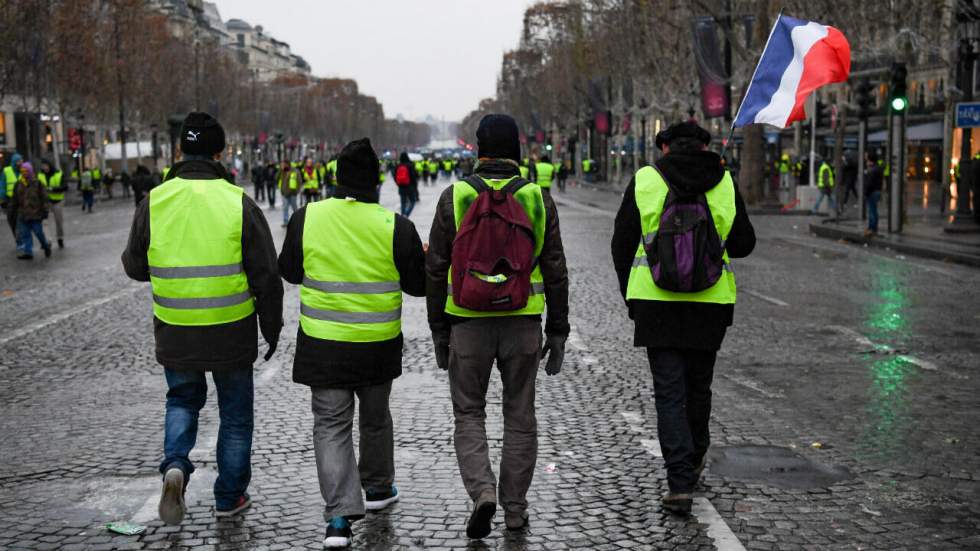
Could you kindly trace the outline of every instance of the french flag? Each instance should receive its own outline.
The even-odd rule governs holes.
[[[763,123],[786,129],[792,122],[806,119],[804,108],[805,101],[815,89],[828,84],[847,81],[849,75],[851,59],[849,43],[843,34],[836,28],[815,22],[791,18],[780,14],[777,19],[735,119],[733,128],[755,123]]]

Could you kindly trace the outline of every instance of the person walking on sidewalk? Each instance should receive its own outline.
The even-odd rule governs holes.
[[[535,412],[535,385],[539,362],[547,355],[546,373],[553,376],[560,372],[568,332],[568,276],[555,203],[540,188],[519,176],[520,143],[517,124],[511,116],[495,114],[483,117],[477,131],[479,163],[473,176],[447,187],[438,199],[426,257],[428,315],[438,367],[448,371],[455,423],[454,443],[462,482],[474,504],[466,529],[468,538],[482,538],[489,535],[498,501],[498,485],[491,467],[485,426],[487,389],[495,360],[503,383],[504,436],[500,469],[499,496],[508,529],[520,530],[529,523],[527,495],[537,459],[537,428]],[[510,260],[491,264],[494,273],[485,274],[456,268],[490,258]],[[546,341],[542,349],[541,318],[547,304]],[[505,243],[490,236],[495,232],[507,233]]]
[[[33,259],[33,236],[37,237],[46,257],[50,257],[52,253],[52,248],[43,231],[43,220],[47,217],[49,208],[48,203],[47,190],[36,177],[31,163],[23,162],[20,166],[21,175],[15,186],[14,192],[13,207],[17,222],[18,259],[27,260]]]
[[[835,182],[833,169],[825,159],[821,159],[818,169],[817,187],[820,193],[811,214],[817,214],[825,197],[828,201],[831,215],[835,217],[837,210],[837,204],[834,197],[835,187]]]
[[[15,211],[14,193],[15,187],[21,175],[21,165],[23,161],[20,154],[14,153],[11,157],[9,165],[4,167],[0,175],[3,180],[0,186],[0,190],[3,194],[0,204],[4,209],[7,222],[15,241],[18,241],[17,222]]]
[[[95,200],[96,186],[92,170],[84,170],[79,181],[79,189],[82,195],[82,211],[92,214]]]
[[[64,248],[64,229],[62,203],[64,199],[64,195],[67,189],[67,185],[63,178],[63,172],[60,170],[55,170],[51,162],[46,159],[42,161],[42,170],[38,175],[38,179],[47,191],[50,210],[54,217],[56,228],[56,236],[59,249]]]
[[[401,293],[417,296],[425,295],[424,255],[422,243],[411,221],[378,205],[378,160],[368,138],[349,143],[338,156],[338,186],[334,197],[302,207],[290,220],[279,261],[280,273],[288,283],[300,285],[300,318],[292,380],[311,387],[314,424],[314,452],[327,525],[324,547],[347,547],[352,539],[352,524],[367,512],[383,509],[400,498],[394,483],[393,423],[388,402],[393,381],[402,371]],[[355,458],[352,430],[356,398],[359,408],[359,463]]]
[[[283,160],[278,175],[278,186],[282,200],[283,216],[282,227],[286,227],[291,215],[297,211],[297,198],[300,192],[300,184],[301,178],[298,169],[294,168],[287,162]]]
[[[635,325],[634,345],[646,347],[653,377],[659,439],[665,460],[669,493],[662,498],[663,508],[683,515],[691,511],[693,491],[703,469],[710,440],[708,427],[711,407],[711,386],[716,354],[733,319],[736,289],[729,259],[748,256],[755,246],[755,235],[739,192],[717,154],[707,150],[711,135],[693,122],[677,123],[656,136],[656,143],[666,155],[654,164],[638,170],[626,189],[616,218],[611,250],[621,292]],[[676,238],[689,238],[704,255],[696,259],[673,246]],[[688,267],[705,265],[705,270]]]
[[[879,165],[877,155],[872,152],[866,153],[866,168],[864,180],[864,192],[867,204],[868,214],[868,226],[864,233],[865,237],[871,237],[878,234],[879,212],[878,208],[882,193],[884,176],[882,167]]]
[[[164,458],[158,469],[164,478],[158,512],[166,525],[180,525],[185,514],[184,491],[195,468],[189,457],[197,437],[199,413],[207,397],[206,373],[210,371],[217,393],[220,422],[216,451],[218,476],[214,484],[215,514],[219,517],[235,516],[252,504],[248,493],[253,426],[253,365],[258,355],[258,329],[269,346],[265,359],[269,359],[276,349],[282,325],[283,286],[278,274],[275,246],[263,213],[243,189],[230,183],[230,176],[218,160],[225,145],[225,134],[218,121],[206,113],[192,112],[184,119],[180,134],[181,161],[173,166],[164,181],[137,208],[122,263],[130,279],[152,283],[156,359],[163,366],[168,387],[165,419]]]

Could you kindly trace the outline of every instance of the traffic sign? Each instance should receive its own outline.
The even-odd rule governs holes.
[[[959,128],[969,128],[980,127],[980,102],[964,102],[956,104],[956,109],[955,126]]]

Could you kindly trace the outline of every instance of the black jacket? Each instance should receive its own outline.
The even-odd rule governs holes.
[[[403,339],[402,335],[386,341],[363,343],[335,341],[315,338],[305,334],[299,326],[293,370],[293,381],[313,387],[332,388],[353,388],[384,383],[401,375]],[[400,275],[401,288],[404,293],[414,296],[423,296],[425,291],[424,268],[425,257],[421,241],[413,224],[409,219],[396,214],[393,241],[393,258]],[[302,248],[306,206],[296,211],[290,219],[282,250],[278,260],[281,275],[287,282],[297,285],[301,284],[304,276]],[[338,186],[334,201],[348,196],[367,203],[378,203],[377,192]]]
[[[719,350],[727,329],[733,322],[734,305],[705,303],[634,300],[628,302],[631,317],[635,322],[634,346],[712,350]],[[682,193],[700,194],[708,191],[721,181],[724,171],[717,153],[704,152],[678,152],[670,154],[657,161],[656,165],[670,185]],[[635,178],[625,190],[622,204],[617,214],[611,247],[614,266],[616,270],[622,295],[625,299],[629,275],[642,233],[639,209],[635,201]],[[755,233],[747,214],[744,203],[736,186],[735,191],[736,213],[733,225],[725,245],[730,258],[747,257],[755,247]]]
[[[433,335],[448,335],[451,324],[469,320],[444,313],[447,295],[448,273],[451,262],[452,248],[456,233],[453,198],[453,186],[449,186],[442,193],[437,204],[435,217],[430,231],[428,252],[426,256],[427,285],[426,290],[428,318]],[[547,312],[545,331],[546,335],[567,336],[570,330],[568,319],[568,291],[569,285],[567,267],[561,238],[557,208],[549,194],[543,193],[546,221],[544,241],[539,263],[544,281]],[[518,176],[519,172],[517,165],[502,161],[482,161],[474,173],[484,178],[502,179]]]
[[[257,320],[266,341],[277,339],[282,327],[282,311],[283,289],[276,265],[276,253],[270,230],[263,213],[250,197],[243,194],[242,252],[244,269],[250,289],[255,298],[256,314],[235,322],[210,326],[180,326],[170,325],[154,317],[154,327],[157,359],[164,367],[181,370],[200,370],[205,371],[252,366],[257,356],[258,347]],[[127,247],[122,256],[122,262],[127,275],[137,281],[150,281],[147,253],[150,241],[149,199],[145,198],[137,207]],[[219,163],[204,161],[186,161],[175,164],[168,176],[167,180],[177,177],[202,180],[228,179],[227,173]]]

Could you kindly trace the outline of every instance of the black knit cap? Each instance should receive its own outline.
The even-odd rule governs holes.
[[[373,189],[378,185],[379,177],[379,163],[378,158],[368,138],[363,138],[349,143],[343,148],[337,160],[337,173],[338,185],[347,187],[363,189]]]
[[[218,121],[209,114],[201,112],[193,112],[188,114],[183,123],[180,132],[180,148],[182,153],[189,155],[199,155],[212,156],[222,151],[226,146],[224,130]]]
[[[709,146],[711,140],[711,136],[709,132],[692,121],[685,121],[671,126],[657,134],[655,144],[658,149],[662,149],[664,145],[669,145],[671,141],[680,138],[694,138]]]
[[[516,121],[508,115],[502,114],[489,114],[482,118],[476,133],[478,149],[478,157],[483,158],[510,159],[516,162],[520,161],[520,148],[519,131]]]

